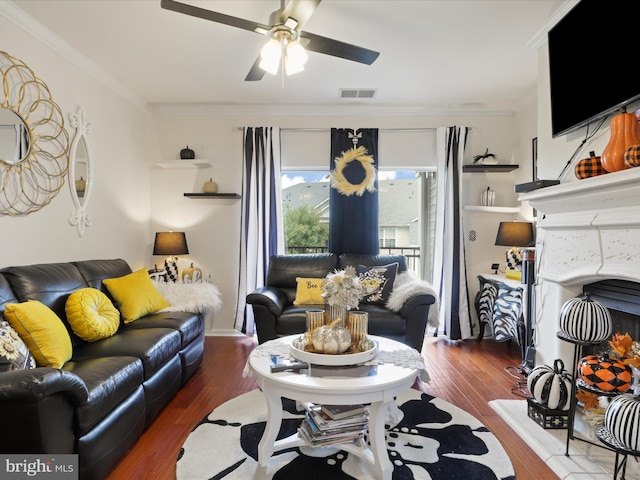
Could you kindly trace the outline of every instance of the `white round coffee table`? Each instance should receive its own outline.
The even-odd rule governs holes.
[[[393,468],[387,452],[385,440],[385,421],[390,413],[393,420],[398,421],[398,410],[394,400],[396,396],[413,385],[420,374],[419,368],[400,366],[394,363],[387,363],[376,365],[373,373],[362,376],[341,376],[331,373],[332,367],[323,367],[311,365],[308,370],[270,373],[271,360],[269,355],[250,355],[248,365],[257,378],[268,405],[268,415],[265,431],[259,444],[258,453],[259,464],[264,467],[274,452],[297,446],[306,446],[307,442],[297,433],[287,438],[276,441],[282,420],[282,397],[301,402],[310,402],[318,404],[370,404],[368,429],[370,447],[362,442],[340,444],[337,448],[347,451],[372,464],[377,474],[376,478],[383,480],[391,480]],[[401,343],[381,337],[369,336],[378,344],[378,352],[417,353],[413,349]],[[280,347],[282,342],[289,344],[300,335],[295,335],[272,341]],[[264,351],[269,349],[269,341],[259,347]]]

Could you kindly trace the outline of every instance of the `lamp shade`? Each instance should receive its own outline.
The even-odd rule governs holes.
[[[534,235],[533,224],[530,222],[514,222],[500,222],[497,234],[495,245],[503,246],[524,247],[534,246]]]
[[[167,255],[171,256],[189,254],[189,252],[186,240],[186,236],[184,232],[157,232],[155,235],[155,240],[154,244],[153,255]]]

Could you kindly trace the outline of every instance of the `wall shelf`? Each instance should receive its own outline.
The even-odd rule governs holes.
[[[520,212],[520,207],[493,206],[485,206],[471,205],[463,206],[464,210],[481,212],[500,213],[516,213]]]
[[[181,169],[204,168],[208,168],[213,166],[210,161],[202,159],[195,159],[193,160],[175,160],[163,162],[156,163],[156,166],[162,168],[176,168]]]
[[[499,164],[493,165],[473,164],[471,165],[463,165],[463,172],[472,173],[495,173],[510,172],[514,170],[519,168],[519,164]]]
[[[239,199],[242,197],[238,194],[234,193],[214,193],[216,194],[208,193],[184,193],[184,196],[190,198],[224,198]]]

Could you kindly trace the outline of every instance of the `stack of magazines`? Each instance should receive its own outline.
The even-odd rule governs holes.
[[[362,438],[367,429],[368,411],[365,405],[321,405],[310,403],[305,404],[306,415],[298,430],[300,435],[312,446],[326,446],[335,444],[355,441]]]

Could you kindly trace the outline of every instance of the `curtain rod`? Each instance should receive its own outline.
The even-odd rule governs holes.
[[[378,128],[379,131],[399,131],[408,132],[415,131],[413,132],[424,131],[432,131],[436,130],[436,127],[417,127],[415,128]],[[294,127],[281,127],[280,130],[283,131],[304,131],[315,132],[329,132],[332,128],[316,128]],[[243,131],[245,127],[233,127],[233,131]],[[375,128],[374,126],[369,128]]]

